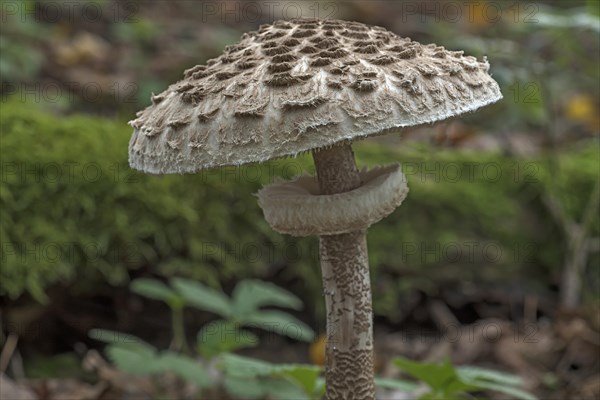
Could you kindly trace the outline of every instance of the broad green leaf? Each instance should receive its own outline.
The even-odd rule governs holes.
[[[499,371],[492,370],[484,368],[469,366],[464,366],[460,367],[457,367],[456,370],[461,379],[466,382],[479,382],[484,381],[513,386],[519,386],[523,384],[523,380],[519,376]]]
[[[282,400],[308,400],[307,396],[297,387],[282,379],[276,379],[268,377],[242,378],[229,375],[225,377],[224,386],[228,393],[239,399],[249,399],[266,398]]]
[[[403,380],[398,379],[382,378],[375,378],[375,386],[387,389],[400,390],[404,392],[413,392],[418,386],[417,384]]]
[[[292,364],[285,368],[277,374],[287,378],[294,383],[303,389],[304,393],[310,396],[314,395],[317,391],[318,387],[318,380],[321,372],[321,368],[311,365],[294,365]]]
[[[221,364],[224,369],[231,372],[237,376],[266,376],[285,373],[289,371],[300,370],[307,370],[319,372],[322,371],[320,367],[308,364],[276,364],[258,359],[232,354],[223,354]]]
[[[267,311],[257,311],[252,313],[246,314],[240,322],[243,326],[254,327],[273,332],[298,340],[309,342],[313,340],[315,335],[312,329],[301,321],[289,314],[281,311],[275,311],[269,310]]]
[[[146,278],[140,278],[135,280],[131,283],[130,288],[133,292],[145,297],[156,300],[160,300],[168,304],[177,303],[180,297],[177,293],[160,281],[158,280]]]
[[[298,386],[292,384],[288,381],[283,379],[269,378],[259,379],[260,385],[267,398],[286,400],[309,400],[309,395],[305,394]]]
[[[157,356],[157,350],[151,345],[136,336],[124,333],[109,330],[97,329],[92,329],[88,334],[90,338],[110,344],[105,349],[108,358],[112,362],[122,371],[135,374],[149,374],[155,372],[155,360]]]
[[[189,382],[193,383],[199,387],[202,388],[211,386],[211,379],[209,373],[203,365],[189,357],[170,351],[164,351],[157,361],[157,369],[161,372],[170,372]]]
[[[106,343],[113,344],[125,344],[140,343],[151,346],[141,339],[133,335],[125,333],[110,330],[100,329],[93,329],[88,332],[88,336],[92,339]]]
[[[482,389],[503,393],[508,395],[515,399],[524,400],[537,400],[537,397],[519,388],[512,386],[505,385],[498,383],[486,382],[480,381],[475,385]]]
[[[232,314],[231,304],[226,295],[219,291],[197,282],[186,279],[178,278],[171,279],[171,284],[185,300],[186,304],[199,309],[212,312],[219,315],[224,318],[229,318]]]
[[[226,295],[221,292],[197,282],[192,281],[179,278],[175,278],[171,280],[171,284],[176,290],[185,300],[188,305],[204,310],[215,313],[225,318],[231,317],[232,313],[232,308],[229,300]]]
[[[472,385],[463,382],[452,365],[447,359],[440,363],[426,363],[418,362],[399,357],[393,360],[395,365],[407,373],[427,384],[434,392],[438,392],[446,396],[450,396],[461,392],[475,389]]]
[[[237,376],[230,375],[226,375],[223,384],[224,388],[228,393],[236,398],[243,399],[255,399],[264,396],[264,390],[257,378],[241,378]]]
[[[394,364],[406,372],[418,379],[424,382],[432,388],[432,392],[423,398],[438,398],[435,396],[452,396],[464,392],[470,392],[482,390],[489,390],[496,391],[507,394],[515,398],[523,400],[535,400],[536,398],[530,394],[516,387],[522,383],[520,378],[514,375],[496,371],[475,367],[466,367],[454,368],[448,360],[438,364],[428,363],[421,363],[401,358],[394,358]]]
[[[234,351],[241,348],[252,347],[256,346],[259,342],[258,336],[246,330],[239,329],[239,325],[232,322],[222,320],[218,320],[205,325],[202,328],[198,333],[197,338],[197,342],[198,350],[203,357],[211,358],[221,353]]]
[[[522,379],[516,375],[503,372],[477,367],[465,366],[456,368],[458,374],[464,382],[478,387],[482,389],[495,391],[507,394],[517,399],[526,400],[535,400],[536,397],[517,387],[523,384]]]
[[[269,363],[264,361],[227,353],[222,356],[221,366],[228,374],[242,378],[251,378],[259,376],[267,376],[272,374],[275,368],[274,364]]]
[[[298,397],[298,390],[292,391],[296,395],[293,398],[309,397],[321,390],[319,375],[322,369],[314,365],[296,364],[275,364],[256,359],[241,356],[233,354],[223,354],[221,366],[225,371],[228,376],[243,380],[247,380],[270,377],[282,377],[294,383],[296,387],[303,390],[305,396]],[[263,386],[265,393],[277,394],[283,387],[278,381],[272,381],[268,387]],[[278,397],[279,398],[291,398],[289,397]],[[290,383],[286,383],[289,388]],[[263,384],[265,381],[260,380]]]
[[[139,375],[146,375],[158,372],[157,367],[157,355],[155,349],[147,346],[137,343],[135,344],[127,344],[129,345],[117,344],[109,345],[105,351],[109,360],[116,365],[118,369],[124,372]]]
[[[302,307],[302,301],[290,292],[269,282],[257,280],[244,280],[237,285],[234,290],[232,296],[233,307],[235,314],[240,316],[246,313],[256,311],[259,307],[266,306],[276,306],[300,310]]]

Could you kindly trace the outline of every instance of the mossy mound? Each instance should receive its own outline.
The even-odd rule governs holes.
[[[27,292],[42,302],[45,298],[45,289],[52,285],[63,285],[73,291],[92,292],[101,280],[114,285],[126,284],[133,270],[146,269],[163,275],[187,275],[216,286],[246,277],[259,277],[287,282],[309,303],[321,304],[321,287],[318,266],[318,244],[315,238],[299,239],[278,235],[268,227],[253,195],[263,184],[314,170],[309,156],[235,168],[207,171],[193,175],[148,176],[130,170],[127,161],[127,148],[131,130],[124,121],[82,116],[64,118],[51,115],[29,104],[12,101],[1,103],[2,174],[0,204],[0,230],[2,241],[0,294],[14,299]],[[519,159],[491,153],[460,152],[407,144],[405,148],[390,148],[370,140],[354,145],[359,165],[375,165],[401,161],[409,181],[410,195],[396,212],[370,229],[368,237],[376,313],[395,319],[401,295],[409,288],[433,293],[440,279],[478,282],[523,280],[529,284],[548,283],[557,277],[564,260],[565,239],[539,198],[544,193],[553,193],[561,199],[568,214],[578,221],[600,173],[596,141],[566,150],[557,157],[544,156],[534,160]],[[593,227],[596,237],[600,232],[597,218]]]

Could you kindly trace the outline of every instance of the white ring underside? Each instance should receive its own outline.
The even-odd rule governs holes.
[[[257,193],[259,205],[262,209],[266,220],[275,231],[295,236],[328,235],[342,234],[365,229],[387,216],[402,203],[408,192],[406,179],[398,163],[383,167],[379,167],[369,170],[363,169],[360,173],[362,185],[352,191],[329,195],[320,195],[317,178],[309,176],[303,176],[291,181],[275,183],[265,187]]]

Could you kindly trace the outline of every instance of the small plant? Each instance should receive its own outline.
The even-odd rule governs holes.
[[[231,354],[224,354],[221,361],[220,365],[227,375],[224,385],[229,393],[244,398],[269,396],[280,399],[321,399],[325,392],[325,380],[321,377],[322,367],[306,364],[275,364],[247,357]]]
[[[155,279],[141,278],[132,282],[131,287],[132,291],[148,298],[165,302],[172,310],[173,345],[175,349],[187,349],[184,332],[183,309],[187,306],[214,313],[223,318],[203,327],[197,335],[197,349],[199,353],[208,358],[220,353],[233,351],[240,348],[255,346],[259,339],[251,332],[240,327],[259,328],[302,341],[312,341],[315,335],[311,328],[288,313],[276,310],[265,310],[260,307],[272,306],[300,310],[303,306],[301,300],[289,292],[270,283],[257,280],[245,280],[240,282],[233,291],[231,298],[219,291],[197,282],[180,278],[170,279],[170,287]]]
[[[486,391],[494,391],[509,395],[514,399],[529,400],[536,400],[534,396],[519,388],[522,384],[522,380],[518,376],[493,370],[472,366],[454,367],[449,360],[438,363],[428,363],[414,361],[398,357],[392,361],[397,367],[427,385],[429,389],[427,393],[423,394],[419,399],[423,400],[442,399],[447,400],[468,398],[470,394]]]
[[[302,308],[302,301],[289,292],[270,283],[256,280],[246,280],[239,283],[230,298],[221,292],[196,282],[175,278],[167,285],[158,280],[144,278],[132,281],[131,291],[148,298],[163,301],[171,309],[173,338],[170,350],[161,351],[133,335],[106,330],[96,329],[90,331],[90,337],[108,344],[105,350],[107,357],[123,372],[138,375],[157,375],[171,373],[186,381],[194,384],[200,389],[214,387],[217,383],[210,379],[212,366],[211,359],[221,355],[226,365],[231,365],[234,356],[229,353],[241,348],[256,346],[260,340],[255,334],[241,327],[259,328],[300,340],[310,341],[315,337],[312,329],[288,313],[282,311],[261,309],[267,305],[298,310]],[[302,382],[304,372],[319,376],[320,368],[310,366],[299,366],[297,371],[291,366],[281,366],[279,375],[275,374],[275,366],[271,377],[265,377],[265,362],[246,358],[262,368],[260,380],[242,375],[235,369],[224,367],[221,382],[224,388],[232,394],[251,398],[269,395],[279,398],[289,398],[289,394],[302,395],[301,390],[285,381],[286,377],[297,375]],[[193,357],[185,336],[183,310],[188,306],[215,313],[223,318],[207,324],[198,332],[195,350],[202,358]]]
[[[195,385],[199,388],[206,388],[212,385],[208,369],[206,365],[192,358],[170,350],[161,351],[139,338],[132,335],[107,330],[95,329],[90,331],[89,336],[94,339],[108,343],[105,351],[108,357],[118,368],[124,372],[136,375],[149,375],[171,373]]]
[[[518,376],[493,370],[471,366],[454,367],[448,360],[438,364],[413,361],[398,357],[393,360],[394,364],[408,374],[416,378],[419,382],[411,382],[399,379],[375,378],[376,388],[397,390],[421,400],[441,399],[446,400],[473,398],[474,394],[486,391],[493,391],[509,395],[511,398],[523,400],[537,400],[534,396],[520,389],[522,381]],[[325,382],[321,375],[322,369],[316,366],[301,364],[275,364],[231,354],[223,355],[221,366],[233,380],[226,383],[229,392],[245,397],[250,392],[258,396],[270,395],[280,399],[292,398],[297,399],[321,399],[325,392]],[[291,387],[282,390],[281,379],[286,380]],[[293,395],[293,389],[299,393]]]

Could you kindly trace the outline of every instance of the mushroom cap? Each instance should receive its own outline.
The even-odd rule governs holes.
[[[239,43],[227,47],[222,55],[185,71],[183,79],[152,98],[152,105],[137,114],[137,118],[129,123],[135,129],[128,148],[131,167],[150,173],[186,173],[208,168],[257,162],[297,154],[407,127],[430,123],[477,109],[502,98],[498,85],[488,73],[489,67],[487,60],[480,61],[459,51],[450,51],[434,44],[424,45],[396,35],[380,27],[340,20],[294,19],[261,26],[259,30],[244,34]]]

